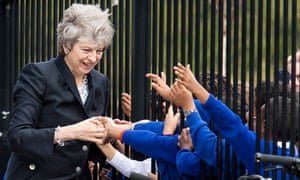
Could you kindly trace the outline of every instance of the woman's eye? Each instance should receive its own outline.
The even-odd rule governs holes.
[[[98,53],[96,54],[100,54],[103,53],[105,49],[100,49],[96,51]]]

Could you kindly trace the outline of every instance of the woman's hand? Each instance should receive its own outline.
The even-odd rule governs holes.
[[[104,143],[104,141],[106,137],[106,130],[100,120],[100,117],[94,117],[90,118],[72,125],[64,126],[59,129],[60,130],[55,132],[55,138],[54,140],[55,144],[58,139],[61,141],[75,140],[79,140],[91,142],[96,143]]]

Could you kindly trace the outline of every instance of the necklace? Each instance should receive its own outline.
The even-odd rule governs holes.
[[[88,91],[88,80],[87,75],[84,75],[82,81],[82,86],[78,87],[78,89],[81,99],[81,100],[84,105],[87,99],[88,95],[89,92]]]

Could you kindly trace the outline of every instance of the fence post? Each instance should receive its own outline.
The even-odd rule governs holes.
[[[150,25],[149,18],[149,11],[150,7],[148,6],[149,0],[133,0],[133,24],[132,22],[133,30],[133,45],[132,52],[133,56],[132,67],[132,121],[134,122],[145,118],[147,112],[146,110],[149,106],[148,101],[149,103],[149,82],[148,85],[145,78],[145,74],[150,71],[148,70],[149,66],[149,51],[150,47],[149,38],[149,31]],[[140,159],[138,156],[136,159]]]

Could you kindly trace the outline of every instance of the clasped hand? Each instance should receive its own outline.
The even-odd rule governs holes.
[[[131,124],[127,121],[117,119],[113,119],[109,117],[100,116],[96,116],[91,118],[90,118],[83,121],[74,125],[73,128],[75,136],[75,139],[80,139],[80,140],[92,142],[98,144],[103,144],[108,143],[111,139],[111,138],[115,139],[118,135],[120,130],[130,129]]]

